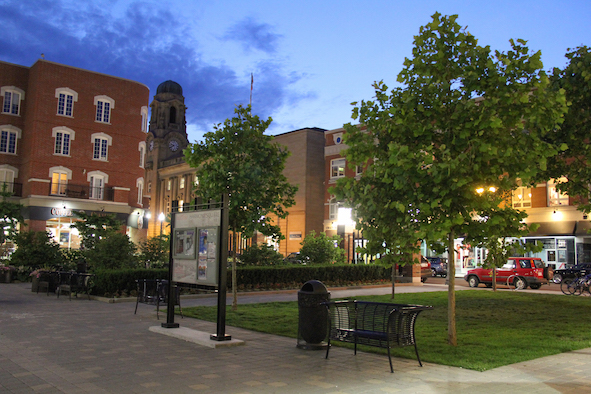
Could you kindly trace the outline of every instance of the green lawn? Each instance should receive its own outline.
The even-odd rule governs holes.
[[[447,292],[416,293],[396,295],[395,303],[408,303],[434,306],[433,310],[422,312],[417,321],[416,334],[420,354],[423,361],[466,368],[480,371],[568,351],[591,347],[591,297],[584,297],[538,294],[531,292],[501,292],[465,290],[456,293],[456,319],[458,338],[458,347],[447,345]],[[297,338],[298,314],[297,302],[278,302],[260,304],[240,305],[235,313],[228,307],[226,321],[227,325],[289,337]],[[182,309],[185,316],[216,322],[217,307],[192,307]],[[414,347],[393,348],[393,356],[415,359]],[[390,296],[369,296],[356,298],[390,303]],[[362,350],[381,352],[386,350],[361,347]]]

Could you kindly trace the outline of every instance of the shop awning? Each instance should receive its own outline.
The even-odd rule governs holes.
[[[575,231],[575,235],[587,235],[591,236],[591,233],[588,231],[591,230],[591,222],[586,220],[584,221],[577,221],[577,225]]]
[[[558,221],[554,222],[540,222],[538,229],[534,232],[527,235],[529,236],[548,236],[571,235],[575,235],[575,231],[577,231],[577,221]]]

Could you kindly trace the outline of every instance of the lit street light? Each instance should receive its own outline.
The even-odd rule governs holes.
[[[158,217],[158,219],[160,222],[160,236],[162,236],[163,230],[163,221],[165,220],[165,216],[163,212],[161,212]]]

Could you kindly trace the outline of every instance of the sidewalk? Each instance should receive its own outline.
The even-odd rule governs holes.
[[[19,393],[29,392],[48,393],[294,393],[480,393],[511,392],[560,393],[591,392],[591,348],[480,372],[426,363],[422,369],[414,359],[393,359],[395,373],[390,373],[387,356],[360,352],[354,357],[352,350],[336,347],[331,350],[329,360],[324,359],[324,351],[307,351],[295,348],[297,340],[228,327],[226,333],[246,342],[244,346],[211,349],[148,331],[150,326],[159,326],[154,307],[141,305],[136,316],[132,313],[136,304],[90,301],[83,297],[70,301],[65,297],[31,293],[29,284],[0,284],[0,392]],[[183,327],[214,333],[216,324],[188,318],[176,319]],[[281,297],[297,297],[297,291],[264,297],[268,302]],[[265,295],[240,296],[240,303]],[[213,297],[207,297],[189,303],[208,302]],[[422,291],[428,290],[432,286],[424,285]],[[350,292],[368,291],[361,288]]]

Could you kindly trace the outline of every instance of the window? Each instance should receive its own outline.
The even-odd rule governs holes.
[[[62,116],[73,117],[73,103],[78,101],[78,94],[74,91],[68,88],[57,88],[55,91],[55,96],[58,100],[57,114]]]
[[[548,206],[569,205],[569,196],[565,193],[561,193],[557,188],[557,183],[566,183],[567,179],[563,177],[558,180],[559,181],[553,180],[547,183],[547,192]]]
[[[14,115],[20,115],[21,100],[24,100],[25,94],[23,90],[18,88],[14,86],[4,86],[0,89],[0,93],[3,97],[2,113]]]
[[[142,120],[141,129],[143,132],[147,132],[148,130],[148,110],[147,106],[142,106],[141,111]]]
[[[532,189],[528,187],[518,187],[513,193],[512,202],[513,208],[528,208],[532,206],[531,203]]]
[[[338,209],[343,206],[343,202],[341,201],[337,201],[335,197],[332,197],[329,203],[329,219],[332,220],[337,220],[338,218]]]
[[[150,181],[148,184],[148,193],[151,193],[152,189],[152,184]]]
[[[111,115],[111,111],[115,106],[114,100],[107,96],[95,96],[94,101],[96,108],[96,116],[95,121],[103,123],[110,123]]]
[[[52,130],[52,135],[55,139],[54,150],[54,155],[59,155],[70,156],[70,146],[71,142],[75,137],[75,132],[67,127],[59,126],[61,127],[54,127]]]
[[[51,195],[66,195],[66,190],[68,181],[72,176],[72,171],[66,167],[60,166],[55,167],[51,167],[49,170],[49,175],[51,179]]]
[[[138,178],[136,184],[138,192],[137,202],[140,206],[141,205],[143,204],[143,195],[144,183],[144,179],[142,178]]]
[[[144,168],[145,162],[145,151],[146,145],[145,141],[141,141],[138,146],[138,150],[140,155],[139,166],[139,167]]]
[[[21,136],[21,130],[15,126],[9,125],[0,126],[0,153],[12,154],[16,154],[17,148],[17,141]]]
[[[170,191],[172,187],[172,180],[169,179],[167,182],[167,191]]]
[[[337,178],[344,177],[345,175],[345,158],[339,158],[341,159],[337,159],[331,160],[331,178]]]
[[[87,180],[89,183],[89,199],[102,200],[104,199],[104,194],[105,184],[108,183],[108,174],[100,171],[92,171],[87,174]]]
[[[5,164],[0,166],[0,190],[2,190],[11,193],[14,191],[14,179],[18,177],[18,169],[9,165]]]
[[[95,160],[108,161],[108,146],[112,145],[112,137],[104,133],[95,133],[91,135],[91,140],[93,144],[93,159]]]
[[[183,177],[182,176],[179,180],[179,189],[184,189],[185,185],[185,178]]]
[[[178,211],[181,212],[183,211],[184,200],[179,200],[178,203]]]

